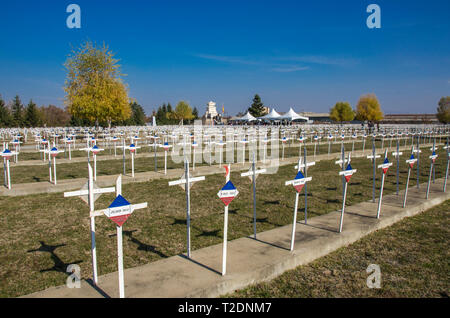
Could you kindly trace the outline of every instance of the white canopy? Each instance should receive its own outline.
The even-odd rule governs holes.
[[[277,111],[276,113],[275,109],[272,109],[269,114],[264,115],[266,116],[259,117],[260,119],[273,120],[279,119],[280,115],[281,116]]]
[[[242,121],[255,121],[256,119],[256,118],[252,116],[248,111],[246,114],[246,115],[243,116],[243,117],[235,119],[235,120]]]
[[[288,120],[290,121],[297,120],[299,119],[308,121],[309,119],[310,118],[301,116],[294,112],[292,108],[290,108],[288,112],[281,116],[276,119],[281,120]]]

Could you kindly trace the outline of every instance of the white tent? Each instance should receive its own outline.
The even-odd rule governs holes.
[[[235,120],[240,121],[255,121],[256,119],[256,118],[252,116],[248,111],[246,114],[246,115],[243,116],[243,117],[235,119]]]
[[[309,119],[310,118],[301,116],[294,112],[292,108],[290,108],[288,112],[281,116],[276,119],[281,120],[289,120],[287,121],[299,120],[297,119],[308,121]]]
[[[269,114],[264,115],[266,116],[259,117],[259,119],[271,120],[275,120],[279,119],[280,115],[281,116],[277,111],[276,113],[275,109],[272,109]]]

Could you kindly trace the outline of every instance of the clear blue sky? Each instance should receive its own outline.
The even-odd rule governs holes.
[[[255,93],[260,94],[265,105],[284,111],[291,107],[295,110],[326,112],[338,101],[349,101],[354,108],[360,95],[367,93],[376,93],[386,113],[434,113],[439,99],[450,94],[450,0],[408,1],[404,0],[284,1],[240,0],[210,1],[80,0],[38,1],[3,1],[0,5],[0,94],[9,102],[17,93],[26,104],[31,98],[40,105],[54,104],[63,108],[65,70],[63,64],[72,47],[88,39],[109,45],[119,59],[131,97],[136,98],[148,114],[164,102],[171,102],[173,106],[180,100],[186,100],[203,114],[208,100],[214,100],[232,115],[248,108]],[[71,2],[81,6],[81,29],[67,29],[66,24],[66,8]],[[381,29],[367,29],[366,6],[376,2],[381,8]]]

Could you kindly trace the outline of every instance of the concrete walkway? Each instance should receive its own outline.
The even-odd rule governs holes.
[[[409,190],[407,208],[402,208],[403,191],[398,197],[396,194],[384,196],[380,220],[375,218],[377,203],[365,202],[347,207],[344,220],[343,233],[337,233],[341,213],[337,211],[309,219],[307,226],[302,223],[297,225],[295,251],[289,252],[291,225],[281,227],[257,234],[257,240],[249,237],[241,238],[228,242],[228,259],[227,276],[221,276],[222,244],[211,246],[192,252],[192,259],[188,259],[183,255],[175,256],[138,267],[125,269],[125,297],[218,297],[255,283],[272,279],[285,271],[310,262],[339,248],[351,244],[369,233],[391,225],[405,217],[412,216],[450,199],[450,192],[442,193],[443,180],[438,178],[431,188],[429,199],[425,200],[426,184],[421,184],[419,192],[415,186]],[[99,287],[93,287],[88,281],[82,281],[80,289],[70,289],[65,286],[54,287],[43,291],[24,296],[25,297],[118,297],[118,273],[114,272],[99,277]]]
[[[11,191],[5,187],[0,187],[0,196],[17,196],[44,193],[55,193],[76,190],[80,189],[87,181],[87,178],[78,178],[74,179],[58,179],[58,184],[55,185],[49,182],[37,182],[13,184]],[[151,171],[136,173],[134,178],[131,177],[131,172],[123,177],[123,184],[135,182],[145,182],[157,179],[174,179],[178,178],[183,174],[184,169],[167,169],[167,175],[164,175],[164,171],[160,167],[158,172]],[[207,165],[201,166],[196,166],[196,170],[190,173],[194,176],[199,175],[210,175],[224,172],[223,165],[214,164],[211,166]],[[115,185],[115,181],[118,175],[97,176],[96,184],[100,187],[106,187]],[[334,160],[339,159],[339,153],[331,153],[330,155],[326,154],[316,155],[316,158],[312,155],[308,155],[308,161]],[[251,167],[247,159],[245,164],[239,163],[232,164],[231,171],[239,171],[247,170]],[[279,159],[275,164],[281,166],[297,163],[298,157],[290,157],[283,160]],[[371,153],[372,149],[366,149],[363,153],[362,150],[353,151],[352,158],[365,157]],[[270,162],[268,159],[265,164],[259,161],[257,167],[270,166]],[[412,148],[408,147],[399,147],[403,151],[408,151]],[[389,154],[397,149],[393,147],[388,150]],[[431,145],[422,145],[422,149],[426,149]],[[142,156],[149,155],[143,153],[138,156]],[[377,153],[382,153],[379,149]],[[83,162],[87,159],[83,157]],[[14,173],[13,166],[12,173]]]

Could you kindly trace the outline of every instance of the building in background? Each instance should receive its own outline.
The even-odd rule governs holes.
[[[379,123],[382,124],[438,124],[439,122],[437,117],[436,114],[385,114],[383,120]]]
[[[310,118],[309,119],[309,122],[314,123],[318,123],[331,122],[330,116],[329,113],[325,113],[307,112],[299,112],[298,114],[301,116]]]

